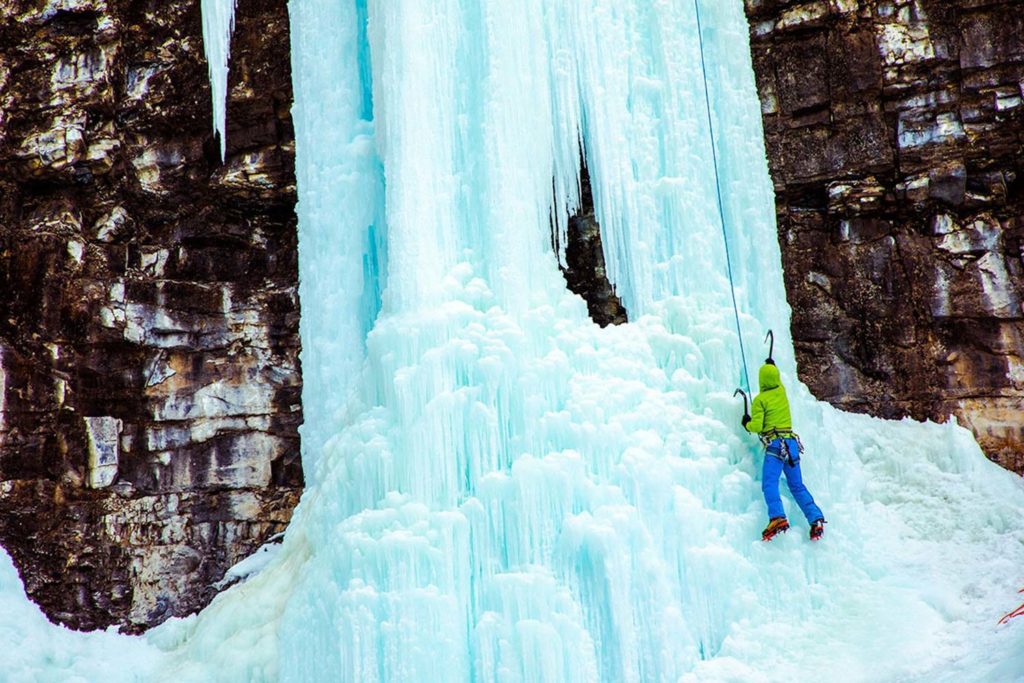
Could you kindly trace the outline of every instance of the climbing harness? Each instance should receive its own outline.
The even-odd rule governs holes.
[[[799,462],[800,456],[804,451],[804,447],[798,434],[790,430],[773,429],[758,435],[761,442],[765,449],[766,454],[781,460],[786,464],[792,466]],[[795,440],[797,444],[797,451],[795,455],[791,452],[789,445],[789,440]],[[778,441],[780,445],[777,451],[772,448],[774,441]]]
[[[707,79],[703,40],[698,0],[694,0],[699,45],[706,107],[710,136],[710,144],[712,155],[718,208],[722,229],[730,288],[743,369],[743,379],[746,383],[747,390],[752,392],[746,360],[736,297],[734,280],[721,191],[713,122],[710,105],[709,87]]]

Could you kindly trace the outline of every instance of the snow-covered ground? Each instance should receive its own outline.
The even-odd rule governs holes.
[[[1024,618],[998,625],[1024,583],[1024,484],[988,461],[963,428],[846,415],[815,401],[796,380],[774,216],[741,0],[700,0],[715,140],[709,131],[693,0],[292,0],[299,210],[307,490],[281,547],[263,570],[225,592],[198,616],[169,622],[141,638],[70,633],[49,625],[26,600],[7,557],[0,556],[0,648],[0,679],[15,681],[845,681],[1024,681]],[[766,518],[759,485],[760,449],[738,424],[742,408],[732,389],[745,383],[727,273],[728,239],[750,372],[755,375],[769,326],[804,444],[804,478],[829,520],[824,542],[811,544],[796,506],[786,501],[794,529],[767,545],[759,540]],[[583,301],[566,291],[548,233],[576,203],[581,142],[590,173],[611,277],[631,314],[631,324],[602,330],[589,321]],[[717,144],[727,230],[718,220],[711,144]]]

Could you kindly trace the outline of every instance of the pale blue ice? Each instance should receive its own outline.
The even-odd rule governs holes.
[[[198,616],[169,622],[142,638],[73,634],[48,626],[25,598],[7,560],[0,569],[0,631],[16,645],[0,652],[11,681],[64,681],[73,670],[84,680],[265,681],[992,681],[1024,680],[1024,620],[997,626],[1024,583],[1024,488],[1019,478],[987,461],[968,432],[956,426],[885,421],[845,414],[814,400],[796,378],[774,212],[741,0],[700,0],[714,137],[707,123],[694,0],[292,0],[291,8],[299,212],[305,426],[302,431],[308,486],[281,549],[263,570],[223,594]],[[726,239],[732,255],[739,312],[752,375],[764,357],[763,334],[771,327],[805,453],[804,477],[829,520],[825,541],[812,545],[792,500],[786,500],[794,530],[767,545],[759,540],[766,518],[759,484],[760,448],[738,425],[742,407],[731,392],[744,381],[725,255]],[[589,170],[611,278],[632,317],[628,325],[599,329],[559,274],[557,245],[565,245],[565,216],[578,204],[581,149]],[[718,218],[711,144],[719,158],[726,235]],[[226,41],[208,44],[213,64],[227,64]],[[111,673],[102,664],[114,656],[136,664]],[[60,663],[40,642],[67,643]],[[233,2],[216,4],[221,27]]]

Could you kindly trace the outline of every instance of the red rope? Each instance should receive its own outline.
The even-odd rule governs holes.
[[[1020,606],[1005,615],[997,622],[1001,625],[1008,623],[1012,619],[1016,617],[1024,616],[1024,602]],[[1018,592],[1024,593],[1024,589],[1022,589]]]

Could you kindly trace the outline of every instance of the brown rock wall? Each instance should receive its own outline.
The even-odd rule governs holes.
[[[302,487],[297,426],[301,422],[293,145],[286,3],[282,0],[253,0],[239,3],[229,86],[227,157],[222,165],[211,129],[211,108],[198,0],[11,0],[0,6],[0,500],[0,542],[13,555],[31,596],[56,620],[78,629],[123,623],[135,630],[206,605],[225,569],[285,526]]]
[[[1024,8],[1018,0],[821,0],[814,2],[747,0],[753,58],[761,100],[769,161],[776,190],[779,231],[800,376],[816,395],[846,409],[883,416],[941,420],[952,414],[973,430],[992,459],[1024,473],[1024,268],[1022,242],[1024,230]]]

